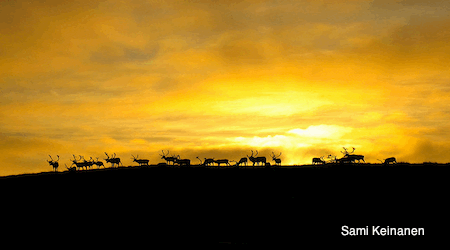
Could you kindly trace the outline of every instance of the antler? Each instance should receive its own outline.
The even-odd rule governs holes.
[[[353,153],[355,150],[354,146],[353,148],[352,146],[353,150],[351,153]]]
[[[108,159],[110,158],[108,154],[105,152],[104,151],[105,155],[109,158]]]
[[[51,160],[52,162],[53,160],[51,156],[50,154],[49,156]]]
[[[256,150],[256,154],[255,157],[260,153]]]
[[[59,155],[56,156],[58,157],[57,161],[59,161]]]

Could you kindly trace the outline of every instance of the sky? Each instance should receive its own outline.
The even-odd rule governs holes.
[[[0,176],[53,170],[46,160],[60,156],[60,171],[71,164],[72,155],[105,159],[105,153],[118,155],[126,166],[133,165],[131,155],[147,159],[152,163],[164,162],[159,155],[162,149],[198,164],[196,157],[237,160],[255,151],[271,160],[271,153],[281,154],[283,164],[310,164],[313,157],[332,155],[342,157],[342,147],[356,148],[355,153],[364,155],[368,163],[395,156],[401,162],[450,162],[450,71],[450,3],[446,1],[412,0],[318,0],[214,1],[210,0],[170,1],[159,0],[145,1],[63,1],[59,0],[39,1],[0,1],[0,151],[1,155]]]

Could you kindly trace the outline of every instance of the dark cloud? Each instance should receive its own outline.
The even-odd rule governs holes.
[[[260,44],[253,41],[245,40],[241,40],[241,41],[233,39],[225,43],[219,50],[219,57],[224,60],[224,62],[230,65],[239,65],[243,63],[246,64],[259,64],[264,63],[266,59],[261,49]]]
[[[121,45],[112,46],[110,45],[106,45],[101,47],[98,51],[94,51],[90,57],[91,61],[96,63],[107,64],[123,63],[144,62],[150,61],[156,57],[158,52],[158,47],[145,49],[134,48]]]
[[[450,150],[450,144],[447,142],[436,141],[425,139],[419,139],[416,143],[412,145],[412,152],[408,155],[404,155],[404,161],[419,162],[448,162],[447,152]]]
[[[397,11],[401,9],[410,7],[419,8],[428,7],[444,9],[448,9],[450,6],[449,2],[443,0],[439,1],[417,0],[374,0],[371,4],[372,7],[377,8]]]

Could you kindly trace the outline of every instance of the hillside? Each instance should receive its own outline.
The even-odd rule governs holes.
[[[5,177],[0,179],[3,190],[17,190],[7,195],[35,206],[39,204],[50,210],[55,206],[55,216],[73,215],[82,221],[95,224],[107,232],[116,230],[123,233],[132,230],[129,226],[145,225],[150,232],[165,237],[172,234],[186,236],[196,242],[244,242],[248,243],[281,242],[294,239],[321,236],[339,237],[341,225],[378,225],[427,227],[427,233],[439,233],[439,228],[432,227],[430,222],[440,219],[446,206],[446,192],[449,188],[445,173],[446,165],[432,164],[386,166],[365,164],[358,166],[346,165],[307,167],[224,169],[153,167],[129,167],[71,172],[45,173]],[[118,217],[109,217],[110,213]],[[30,188],[23,191],[24,186]],[[144,232],[131,231],[139,234]]]

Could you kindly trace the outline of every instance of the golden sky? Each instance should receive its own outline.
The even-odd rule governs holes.
[[[50,171],[47,155],[61,155],[60,166],[70,165],[71,154],[104,158],[104,152],[116,153],[125,165],[132,165],[131,154],[150,159],[151,163],[162,162],[158,153],[164,149],[197,163],[196,156],[236,160],[256,150],[269,159],[271,152],[282,152],[283,164],[308,164],[312,158],[331,154],[341,157],[341,147],[356,147],[356,153],[365,155],[368,163],[393,156],[399,161],[416,162],[450,162],[450,156],[450,73],[450,3],[446,1],[412,0],[345,0],[189,1],[60,1],[7,1],[0,1],[0,149],[2,161],[0,175]]]

